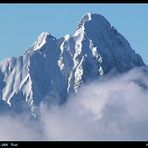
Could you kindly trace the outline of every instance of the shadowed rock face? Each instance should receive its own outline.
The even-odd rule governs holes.
[[[57,39],[48,33],[47,32],[43,32],[30,48],[26,50],[23,56],[18,57],[14,57],[6,59],[0,62],[0,89],[1,99],[5,101],[1,103],[8,104],[11,108],[17,112],[22,112],[25,110],[29,110],[35,117],[39,106],[43,102],[50,106],[52,104],[63,104],[67,99],[69,95],[76,94],[83,83],[86,83],[100,78],[107,74],[111,71],[115,71],[115,73],[123,73],[135,67],[140,66],[145,66],[145,65],[140,55],[136,54],[134,50],[130,46],[127,40],[113,27],[110,24],[102,15],[96,14],[87,13],[80,21],[78,25],[77,29],[74,35],[67,35],[59,39]]]

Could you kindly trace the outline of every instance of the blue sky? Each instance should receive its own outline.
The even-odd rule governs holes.
[[[78,23],[82,16],[87,12],[98,13],[103,15],[129,42],[134,50],[141,55],[147,65],[148,63],[148,8],[148,4],[0,4],[0,61],[6,57],[22,55],[26,49],[32,45],[32,44],[42,32],[47,32],[51,33],[54,37],[59,37],[63,36],[67,34],[74,34]]]

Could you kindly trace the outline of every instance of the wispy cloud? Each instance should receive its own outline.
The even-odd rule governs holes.
[[[41,116],[39,121],[30,121],[26,120],[24,122],[20,116],[16,118],[5,116],[0,117],[1,124],[0,125],[0,140],[147,140],[148,134],[148,92],[145,87],[141,87],[142,82],[144,86],[148,86],[148,77],[143,73],[141,69],[135,69],[120,76],[99,82],[93,82],[87,86],[82,87],[77,95],[73,97],[69,98],[68,102],[64,105],[60,106],[52,106],[49,110],[43,103],[41,106]],[[136,80],[141,81],[140,85],[134,82]]]

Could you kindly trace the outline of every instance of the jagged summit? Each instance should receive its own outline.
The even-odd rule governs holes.
[[[51,38],[54,39],[56,38],[54,37],[50,34],[47,32],[42,32],[38,38],[37,41],[34,42],[33,47],[34,52],[35,51],[41,49],[41,48],[47,41],[48,40]]]
[[[28,47],[25,51],[25,54],[32,53],[35,51],[39,51],[43,49],[42,47],[48,42],[51,40],[52,42],[52,40],[56,40],[56,38],[49,33],[47,32],[42,32],[38,37],[36,41],[34,42],[33,43],[29,49]]]
[[[110,26],[110,24],[105,17],[99,14],[93,13],[88,12],[88,13],[85,14],[81,19],[78,25],[77,29],[78,29],[83,26],[86,27],[87,27],[87,24],[92,24],[93,26],[91,27],[94,27],[94,25],[102,28],[103,26],[104,28],[104,24],[106,26]]]
[[[83,25],[87,22],[91,20],[92,13],[89,12],[85,14],[81,19],[79,23],[79,25]]]

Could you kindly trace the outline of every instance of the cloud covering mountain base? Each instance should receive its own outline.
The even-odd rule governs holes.
[[[148,134],[148,93],[147,89],[148,83],[148,77],[141,67],[138,69],[134,69],[124,74],[120,75],[116,77],[108,78],[104,78],[104,80],[99,81],[95,81],[87,85],[81,87],[79,93],[74,96],[69,98],[66,104],[58,106],[52,106],[48,109],[43,103],[40,107],[41,114],[38,120],[28,120],[25,115],[19,115],[15,117],[3,115],[0,116],[0,140],[66,140],[147,140]]]

